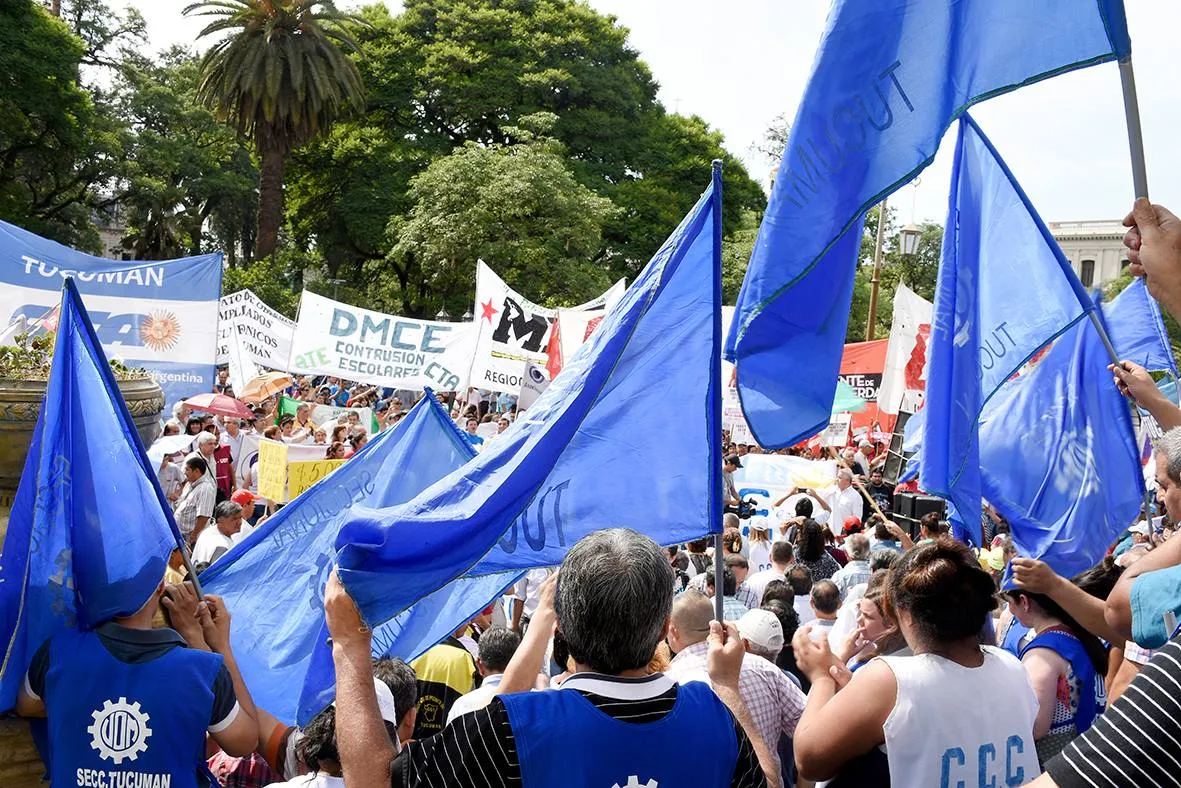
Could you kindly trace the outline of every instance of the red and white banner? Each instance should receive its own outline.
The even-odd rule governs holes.
[[[895,415],[901,410],[913,413],[921,407],[925,393],[928,364],[928,344],[930,336],[933,305],[900,283],[894,295],[892,326],[883,374],[877,398],[878,411]]]

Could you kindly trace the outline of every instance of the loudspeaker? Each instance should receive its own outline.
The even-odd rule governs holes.
[[[894,430],[887,451],[887,459],[883,466],[884,480],[889,484],[894,485],[902,471],[906,458],[902,451],[904,426],[912,414],[900,410],[897,415]]]
[[[933,512],[938,514],[941,520],[945,519],[946,502],[941,498],[935,496],[923,495],[915,495],[913,502],[913,519],[919,521],[926,515]]]

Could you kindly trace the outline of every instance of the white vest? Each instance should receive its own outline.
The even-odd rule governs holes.
[[[1032,732],[1038,704],[1022,664],[1014,657],[999,648],[984,646],[984,665],[972,669],[933,654],[882,658],[897,678],[897,701],[884,726],[885,740],[892,786],[995,786],[1024,785],[1040,773]]]

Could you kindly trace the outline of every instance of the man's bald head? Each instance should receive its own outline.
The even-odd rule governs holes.
[[[675,597],[670,617],[671,633],[674,648],[679,651],[688,646],[705,641],[709,634],[709,625],[714,615],[714,606],[710,598],[696,590],[688,590]]]

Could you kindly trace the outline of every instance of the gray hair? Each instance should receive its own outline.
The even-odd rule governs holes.
[[[864,561],[869,557],[870,551],[870,547],[868,537],[861,533],[857,533],[850,536],[845,543],[845,547],[851,560]]]
[[[217,504],[214,508],[213,513],[213,517],[215,521],[235,516],[242,512],[242,506],[236,502],[227,500]]]
[[[723,528],[740,528],[740,519],[736,513],[728,512],[723,515]]]
[[[676,578],[665,551],[651,539],[630,529],[613,528],[595,532],[578,541],[568,553],[559,570],[555,600],[558,627],[574,660],[597,672],[612,675],[647,666],[664,635],[672,604],[668,591]]]
[[[852,482],[853,478],[853,474],[851,470],[847,468],[843,468],[837,471],[837,479]]]
[[[870,557],[870,566],[871,572],[883,569],[889,569],[898,560],[901,555],[899,551],[892,548],[883,548],[873,551]]]
[[[210,442],[214,443],[218,443],[218,437],[209,432],[203,431],[197,436],[196,441],[197,445],[203,445]]]
[[[747,651],[752,654],[763,658],[769,661],[774,662],[783,648],[765,648],[759,644],[749,640],[746,640]]]
[[[1154,451],[1166,458],[1168,475],[1173,481],[1181,482],[1181,427],[1173,427],[1165,432],[1162,436],[1154,441]]]

